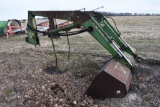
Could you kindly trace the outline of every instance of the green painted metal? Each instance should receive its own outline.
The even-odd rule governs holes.
[[[28,35],[27,42],[31,44],[35,45],[35,46],[40,44],[39,41],[38,36],[37,38],[37,33],[36,32],[29,29],[28,30]],[[73,24],[70,24],[60,28],[58,28],[54,30],[49,31],[48,33],[53,33],[51,34],[56,33],[60,31],[71,30],[69,29],[75,28],[76,24],[72,23]],[[36,29],[38,28],[34,25],[36,25],[34,20],[36,19],[33,17],[32,18],[32,22],[28,22],[29,25],[35,29]]]
[[[27,29],[27,33],[28,37],[26,38],[26,42],[36,46],[36,45],[40,45],[39,40],[40,39],[36,36],[38,36],[37,32],[29,29]],[[33,29],[37,29],[36,23],[35,16],[31,15],[33,14],[28,14],[28,25],[32,27]]]
[[[28,25],[34,29],[37,29],[35,17],[35,15],[42,16],[47,16],[47,11],[45,12],[41,12],[39,11],[35,12],[29,11],[28,14]],[[28,34],[27,32],[28,37],[26,38],[26,42],[30,43],[31,44],[37,46],[35,45],[40,45],[39,38],[36,36],[38,36],[37,32],[29,29],[27,29]],[[69,30],[75,27],[77,25],[73,23],[68,25],[67,25],[61,28],[59,28],[49,31],[49,33],[56,33],[63,30]],[[57,18],[62,18],[67,19],[69,18],[65,17],[65,15],[62,15],[58,16],[54,16]],[[66,13],[69,14],[71,14],[71,12]],[[53,19],[52,17],[51,19]]]
[[[119,45],[121,50],[125,51],[130,54],[134,56],[135,54],[134,50],[127,44],[123,38],[122,39],[119,32],[117,32],[117,31],[110,23],[103,15],[104,21],[103,19],[104,23],[104,27],[103,28],[106,32],[106,34],[107,32],[109,36],[113,38],[115,42]]]
[[[89,33],[102,45],[105,49],[106,49],[114,56],[118,55],[117,54],[117,53],[112,45],[113,44],[110,44],[108,39],[106,39],[104,35],[97,27],[91,20],[89,20],[87,21],[81,25],[85,28],[89,28],[88,27],[92,26],[93,30],[93,31]]]
[[[130,48],[128,44],[121,38],[119,33],[109,22],[105,17],[106,16],[101,15],[97,17],[94,16],[94,14],[89,14],[91,13],[87,12],[89,19],[82,23],[81,21],[80,25],[85,29],[89,29],[87,28],[92,27],[93,29],[93,31],[89,32],[103,47],[111,53],[115,60],[130,68],[134,67],[133,66],[132,62],[128,56],[131,57],[135,55],[134,51]],[[56,33],[63,30],[69,30],[76,27],[79,22],[79,20],[82,20],[78,17],[83,17],[81,16],[77,16],[73,18],[74,14],[74,11],[72,14],[72,18],[70,18],[70,16],[71,12],[61,12],[59,13],[54,11],[52,12],[50,11],[46,12],[30,11],[28,13],[28,25],[32,27],[33,29],[37,29],[35,17],[36,15],[41,16],[48,16],[49,20],[53,19],[54,17],[57,18],[72,19],[73,23],[65,26],[63,28],[59,28],[52,30],[51,30],[47,33]],[[38,36],[37,32],[32,30],[28,29],[28,36],[26,39],[27,42],[36,46],[36,45],[40,45]],[[85,13],[81,12],[80,13],[79,15],[83,15]],[[54,13],[58,14],[57,15],[53,15],[53,14]],[[86,16],[86,13],[85,14]],[[64,14],[66,15],[63,15]]]
[[[102,28],[94,18],[95,17],[90,17],[92,18],[88,21],[87,21],[81,25],[85,28],[87,28],[91,26],[93,29],[93,31],[89,33],[103,46],[103,47],[111,53],[113,57],[115,57],[116,60],[121,63],[125,65],[130,68],[134,66],[133,65],[129,59],[128,59],[114,42],[112,38],[112,37],[109,36]]]
[[[8,22],[9,21],[0,21],[0,35],[1,37],[3,33],[5,28],[6,28],[6,26]]]
[[[64,31],[69,30],[76,27],[76,24],[74,23],[67,25],[61,28],[58,28],[54,30],[49,31],[49,33],[56,33],[60,31]]]

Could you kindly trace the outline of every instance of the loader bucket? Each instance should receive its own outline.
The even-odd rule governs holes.
[[[131,74],[130,69],[113,59],[111,59],[101,70],[101,72],[95,77],[87,91],[87,95],[91,96],[93,98],[103,99],[104,98],[121,98],[125,96],[127,94],[131,80]]]

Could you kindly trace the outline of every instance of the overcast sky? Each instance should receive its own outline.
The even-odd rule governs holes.
[[[99,11],[114,12],[116,13],[121,12],[140,13],[160,13],[160,0],[1,0],[0,5],[0,20],[17,19],[27,19],[28,10],[69,10],[74,10],[84,8],[86,8],[86,10],[92,10],[99,7],[104,6],[104,8],[103,9],[99,9]]]

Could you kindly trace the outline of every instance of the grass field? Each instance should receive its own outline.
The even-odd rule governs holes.
[[[71,57],[69,61],[67,57],[68,45],[66,37],[62,37],[58,40],[54,40],[56,51],[57,49],[58,63],[58,69],[55,70],[55,58],[53,53],[52,46],[50,38],[46,37],[40,37],[41,46],[35,47],[25,42],[25,37],[28,35],[20,35],[10,36],[8,40],[4,37],[0,38],[0,96],[0,106],[5,107],[63,107],[71,106],[80,107],[147,107],[160,107],[160,65],[138,64],[136,69],[132,73],[132,82],[130,87],[129,92],[125,98],[119,99],[113,99],[97,100],[86,96],[85,92],[91,81],[101,68],[110,56],[110,54],[88,33],[84,33],[69,37],[71,49]],[[160,17],[156,16],[120,16],[118,17],[113,17],[122,36],[130,46],[134,47],[139,55],[146,57],[159,58],[160,56]],[[53,89],[54,86],[58,86],[58,89]],[[94,54],[99,54],[100,56],[92,55]],[[64,52],[60,52],[61,49]]]

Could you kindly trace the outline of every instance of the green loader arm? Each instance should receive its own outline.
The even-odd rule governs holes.
[[[35,16],[41,16],[48,17],[50,25],[49,26],[49,31],[43,34],[47,34],[51,35],[60,32],[58,31],[63,31],[78,27],[76,26],[80,26],[84,28],[84,29],[88,29],[89,28],[93,30],[88,32],[107,50],[111,53],[114,58],[115,59],[126,66],[130,68],[133,67],[133,61],[130,59],[133,59],[132,56],[134,57],[136,56],[135,52],[124,40],[115,29],[109,22],[106,18],[106,17],[96,12],[88,11],[84,12],[78,11],[29,11],[28,14],[28,37],[26,38],[26,42],[27,42],[36,46],[36,45],[40,45],[39,39],[38,36]],[[54,23],[53,19],[62,19],[72,21],[73,23],[69,25],[67,25],[61,28],[56,28]],[[103,26],[101,25],[102,23],[103,25]]]

